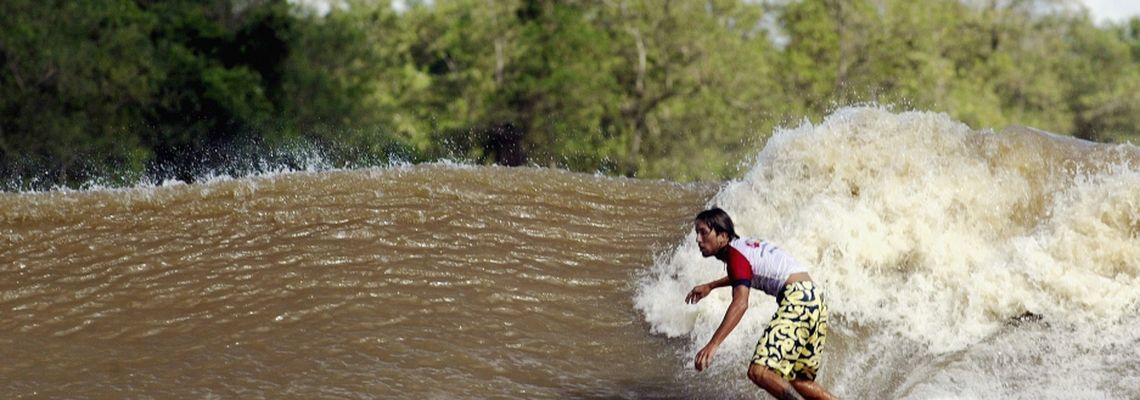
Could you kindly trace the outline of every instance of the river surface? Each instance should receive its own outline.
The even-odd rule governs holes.
[[[717,292],[697,305],[684,305],[684,294],[694,285],[724,275],[723,265],[698,255],[690,219],[712,204],[732,213],[739,233],[771,240],[804,262],[825,289],[833,318],[819,383],[847,399],[1140,398],[1140,208],[1140,155],[1134,146],[1092,144],[1016,127],[999,132],[971,129],[940,114],[856,108],[841,110],[821,123],[778,131],[756,154],[743,178],[730,182],[690,184],[598,176],[547,169],[434,164],[351,170],[297,171],[117,189],[0,193],[0,398],[331,398],[357,399],[546,398],[625,399],[765,398],[744,376],[751,349],[775,307],[772,299],[756,291],[744,321],[722,346],[710,371],[692,371],[692,355],[707,342],[729,303],[728,291]]]

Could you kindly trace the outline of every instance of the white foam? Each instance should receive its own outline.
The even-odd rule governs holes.
[[[973,130],[943,114],[921,112],[891,113],[878,108],[845,108],[818,125],[808,124],[774,133],[743,179],[728,184],[711,202],[732,214],[740,234],[772,240],[810,266],[813,277],[824,285],[833,315],[855,324],[874,327],[888,337],[915,344],[932,357],[965,350],[995,335],[1015,317],[1031,312],[1058,326],[1081,324],[1110,327],[1139,312],[1140,293],[1140,170],[1128,160],[1136,160],[1136,147],[1095,145],[1017,129],[1002,133]],[[695,306],[677,305],[691,286],[723,276],[723,264],[701,258],[691,235],[671,254],[657,261],[634,300],[656,333],[690,338],[689,353],[703,345],[721,319],[729,298],[726,290]],[[754,290],[752,315],[719,351],[746,357],[774,307],[772,300]],[[919,398],[942,398],[932,390]]]

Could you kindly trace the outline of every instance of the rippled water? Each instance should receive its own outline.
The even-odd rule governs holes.
[[[592,177],[549,170],[424,166],[378,170],[306,173],[141,189],[1,195],[0,302],[0,397],[310,398],[677,397],[685,387],[673,381],[672,353],[664,339],[650,335],[632,305],[629,293],[633,276],[653,262],[653,251],[673,244],[688,228],[688,221],[715,187]]]

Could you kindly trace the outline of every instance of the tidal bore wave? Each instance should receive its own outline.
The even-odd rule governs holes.
[[[715,329],[729,297],[721,292],[693,307],[681,301],[690,286],[724,271],[696,251],[689,220],[705,206],[718,205],[733,214],[742,233],[772,240],[806,262],[830,295],[834,331],[819,380],[843,398],[969,399],[982,398],[1140,398],[1140,330],[1140,169],[1136,147],[1087,143],[1022,128],[977,132],[940,114],[853,108],[839,111],[821,123],[776,132],[741,179],[723,184],[690,184],[603,177],[546,169],[427,165],[352,170],[302,171],[127,189],[0,193],[0,398],[732,398],[759,395],[744,376],[746,359],[775,304],[761,295],[705,373],[691,372],[691,357]]]

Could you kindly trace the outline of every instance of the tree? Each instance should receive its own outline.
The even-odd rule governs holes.
[[[140,129],[144,144],[155,152],[152,174],[173,174],[184,180],[191,180],[203,171],[224,167],[233,162],[227,149],[236,146],[251,146],[263,139],[263,134],[277,132],[265,128],[277,111],[281,110],[283,70],[294,35],[289,5],[284,1],[252,1],[239,4],[231,0],[215,0],[204,2],[178,1],[153,2],[143,6],[145,11],[156,17],[157,23],[152,41],[162,72],[154,102],[145,108],[147,129]]]
[[[1068,45],[1064,61],[1058,68],[1065,81],[1073,83],[1065,97],[1073,114],[1073,129],[1071,133],[1075,136],[1094,141],[1116,141],[1140,135],[1140,68],[1133,57],[1132,49],[1119,33],[1096,28],[1087,17],[1059,21],[1067,30],[1063,33]]]
[[[97,4],[88,2],[11,0],[0,5],[0,57],[0,167],[6,176],[20,178],[19,186],[80,182],[102,174],[108,166],[119,166],[129,172],[141,172],[141,164],[150,156],[132,130],[142,118],[139,106],[147,102],[158,81],[149,37],[157,21],[128,0]]]
[[[774,50],[760,25],[764,10],[759,6],[738,1],[713,1],[705,2],[629,0],[606,2],[606,26],[613,36],[618,63],[614,69],[621,92],[621,117],[624,121],[624,161],[619,172],[629,176],[661,177],[672,176],[707,179],[728,177],[735,172],[736,162],[754,149],[748,143],[760,139],[758,132],[768,132],[780,113],[777,104],[781,95],[772,75]]]
[[[296,17],[297,35],[284,67],[283,94],[283,110],[279,125],[273,128],[286,133],[282,138],[287,146],[291,141],[306,146],[317,145],[338,163],[346,165],[372,165],[385,163],[392,159],[416,161],[418,157],[406,142],[398,137],[401,104],[390,95],[405,85],[403,47],[399,33],[398,17],[390,7],[360,1],[348,2],[348,9],[334,8],[326,15],[301,15]]]

